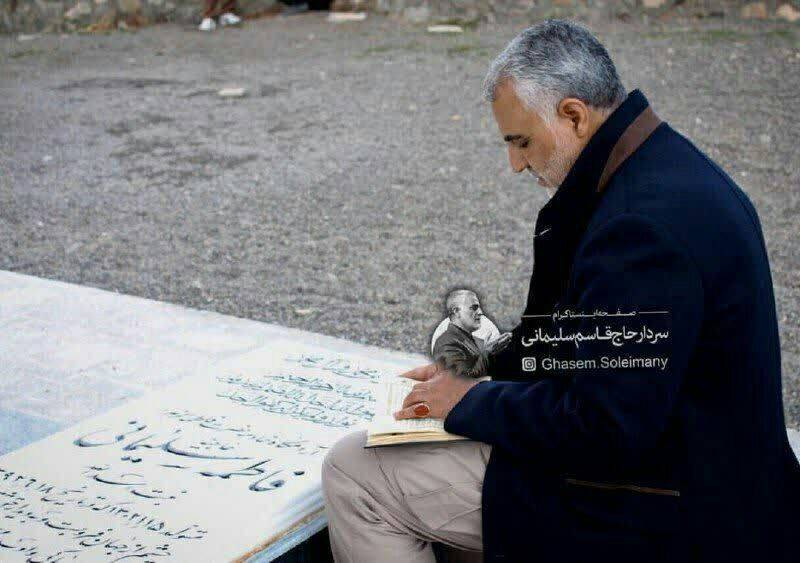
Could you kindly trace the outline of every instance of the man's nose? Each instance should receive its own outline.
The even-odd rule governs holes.
[[[528,166],[527,162],[522,155],[520,150],[512,146],[508,146],[509,161],[512,168],[515,173],[519,173],[525,170]]]

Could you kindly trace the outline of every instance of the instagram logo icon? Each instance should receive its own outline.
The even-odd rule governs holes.
[[[528,372],[536,371],[537,367],[536,362],[536,357],[522,357],[522,370]]]

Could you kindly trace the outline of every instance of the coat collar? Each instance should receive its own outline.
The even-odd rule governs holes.
[[[593,209],[599,196],[611,175],[624,160],[640,146],[660,123],[650,107],[648,101],[642,92],[637,89],[630,93],[622,103],[606,120],[591,138],[580,154],[556,193],[540,211],[538,221],[546,226],[564,217],[580,215]],[[541,231],[544,227],[536,230]]]

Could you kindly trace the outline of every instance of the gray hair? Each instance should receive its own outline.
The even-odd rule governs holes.
[[[526,29],[511,41],[491,65],[483,84],[483,96],[487,101],[494,102],[496,87],[506,79],[511,79],[517,94],[526,106],[534,110],[548,123],[553,118],[558,104],[563,99],[569,97],[576,98],[597,109],[613,109],[626,98],[626,92],[619,78],[614,64],[604,46],[586,27],[571,21],[554,19],[544,21]]]
[[[470,295],[477,297],[476,293],[474,291],[467,289],[456,289],[449,292],[446,298],[447,316],[452,317],[455,308],[459,307],[464,297]]]

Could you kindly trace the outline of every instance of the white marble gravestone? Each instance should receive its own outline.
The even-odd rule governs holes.
[[[370,418],[375,381],[381,373],[396,374],[427,361],[423,358],[306,332],[73,285],[0,271],[0,437],[23,434],[28,425],[15,423],[21,417],[41,416],[59,427],[73,426],[0,458],[0,562],[54,563],[58,561],[217,562],[244,560],[266,563],[325,526],[319,472],[326,447]],[[96,416],[111,405],[138,395],[136,399]],[[800,435],[790,430],[790,438],[798,453]],[[18,444],[34,439],[20,435]]]
[[[311,347],[286,339],[218,363],[197,374],[0,458],[0,561],[54,562],[59,561],[233,561],[246,559],[322,509],[319,472],[325,451],[335,440],[372,419],[375,385],[379,375],[400,373],[398,364]]]

